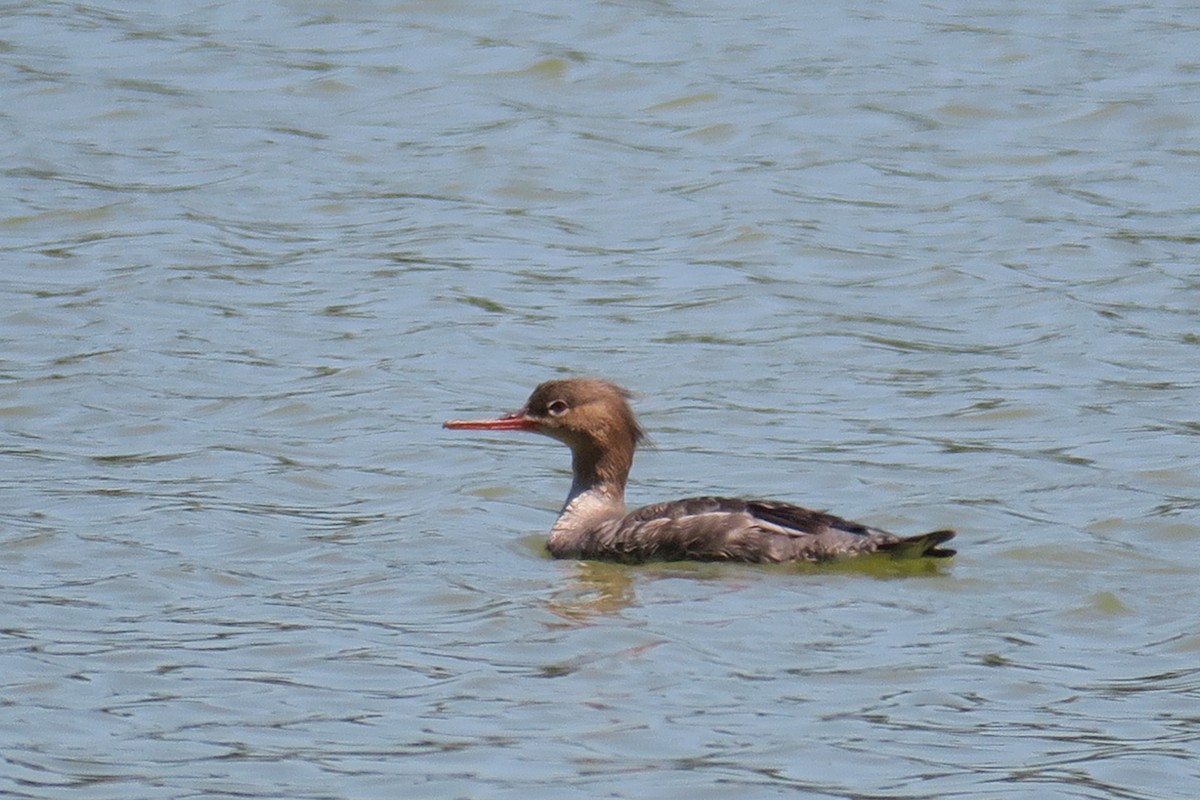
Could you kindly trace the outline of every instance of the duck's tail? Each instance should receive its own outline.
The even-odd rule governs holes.
[[[955,530],[940,530],[903,538],[896,541],[880,545],[879,550],[888,553],[895,558],[910,558],[925,557],[944,558],[956,555],[956,550],[938,546],[955,537]]]

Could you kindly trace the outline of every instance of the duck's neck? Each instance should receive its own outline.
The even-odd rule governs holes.
[[[624,509],[624,492],[633,457],[632,449],[612,448],[599,448],[586,443],[572,447],[573,463],[573,483],[563,511],[569,507],[574,499],[585,494],[591,494],[599,498],[605,498],[609,504]]]
[[[625,513],[624,493],[626,481],[632,460],[632,454],[624,455],[615,451],[594,451],[583,448],[575,448],[573,458],[573,483],[569,494],[557,520],[551,530],[548,544],[552,552],[558,556],[577,554],[587,548],[587,543],[600,525],[606,521],[622,517]]]

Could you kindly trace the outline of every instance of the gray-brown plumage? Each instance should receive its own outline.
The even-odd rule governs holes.
[[[956,551],[939,546],[953,537],[954,531],[944,530],[906,537],[779,501],[716,497],[697,497],[648,505],[626,513],[624,492],[635,449],[645,436],[628,403],[629,391],[598,377],[551,380],[537,387],[521,410],[493,420],[447,421],[443,427],[456,429],[523,430],[546,434],[568,445],[573,453],[573,484],[565,504],[549,535],[548,548],[554,557],[634,562],[657,560],[723,560],[766,563],[797,561],[815,562],[881,552],[898,557],[948,557]]]

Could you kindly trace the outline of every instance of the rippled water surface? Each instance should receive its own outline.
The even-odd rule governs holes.
[[[565,797],[1194,798],[1200,795],[1200,649],[1196,581],[1200,560],[1200,243],[1196,181],[1200,128],[1200,14],[1191,3],[536,3],[532,4],[295,3],[9,4],[0,9],[0,560],[0,794],[9,797],[561,798]],[[955,526],[961,555],[949,563],[796,569],[717,565],[618,566],[548,560],[540,543],[569,484],[567,451],[549,441],[440,431],[442,419],[513,409],[540,379],[585,371],[629,384],[657,446],[638,457],[631,502],[717,492],[784,497],[906,532]]]

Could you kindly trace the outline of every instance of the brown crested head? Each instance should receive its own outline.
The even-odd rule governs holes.
[[[521,409],[494,419],[452,420],[443,423],[443,427],[451,429],[532,431],[550,436],[568,445],[572,451],[574,483],[573,493],[597,487],[617,502],[621,502],[636,446],[646,438],[629,405],[630,391],[604,379],[583,377],[547,381],[538,386]]]
[[[628,390],[608,380],[589,377],[548,380],[534,389],[522,411],[524,418],[536,424],[537,431],[564,442],[573,448],[599,449],[626,448],[630,454],[646,437],[628,402],[632,394]]]

